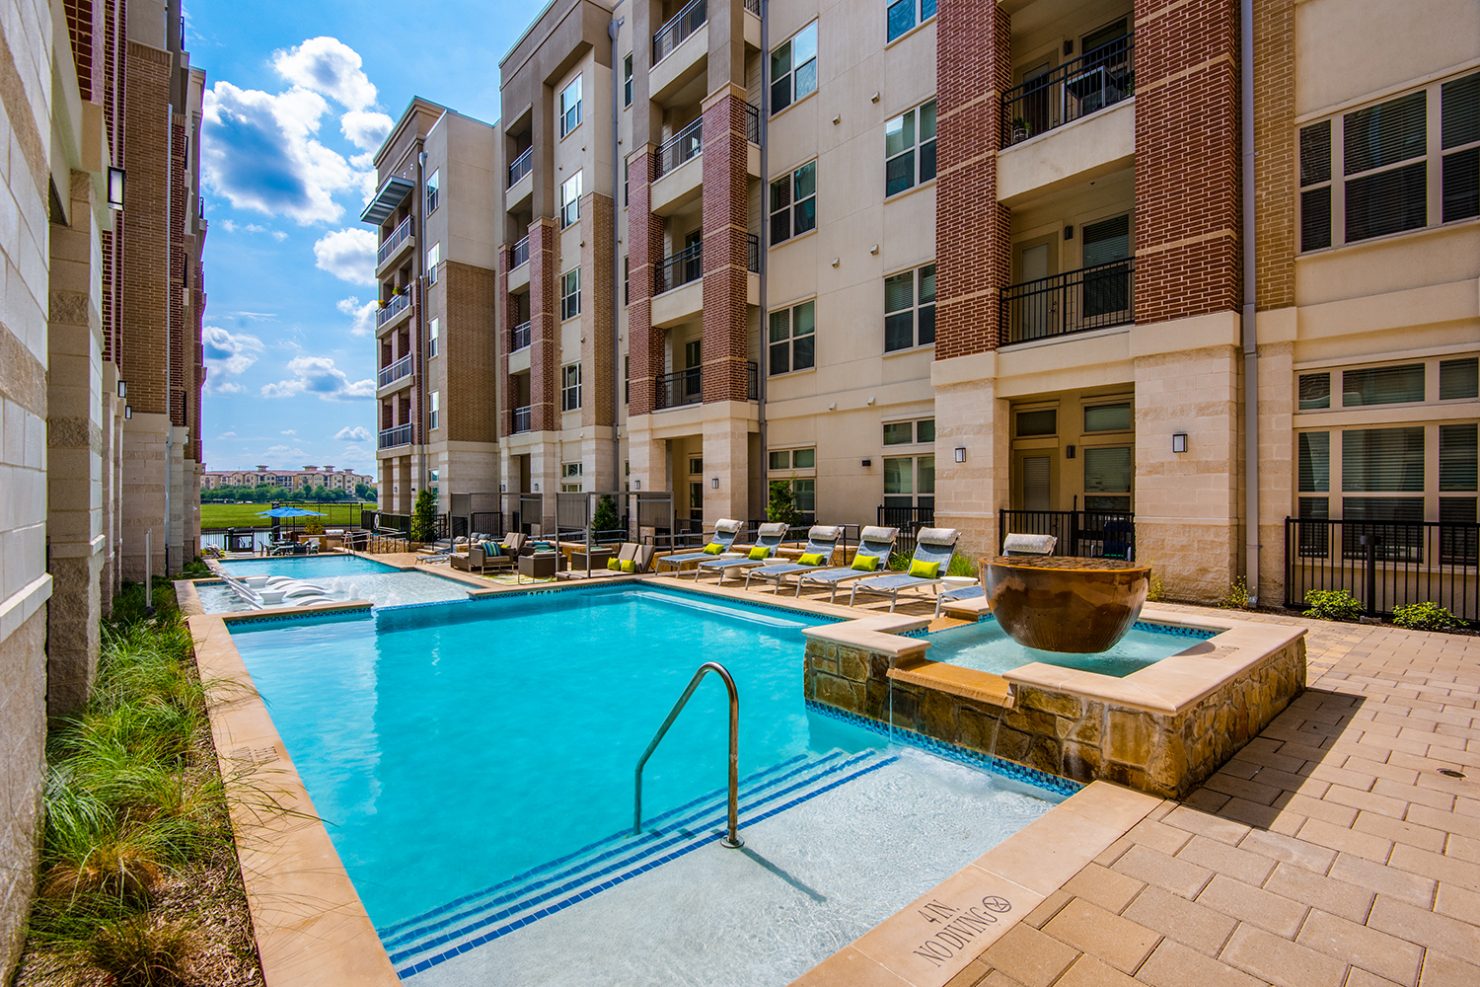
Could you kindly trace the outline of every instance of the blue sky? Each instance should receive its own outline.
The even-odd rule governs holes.
[[[192,62],[208,74],[202,147],[202,180],[209,230],[206,245],[205,359],[209,369],[203,412],[204,455],[208,468],[347,466],[372,474],[374,462],[373,232],[357,219],[373,183],[372,153],[415,94],[491,122],[498,113],[497,63],[541,6],[527,0],[399,0],[195,0],[186,4],[187,37]]]

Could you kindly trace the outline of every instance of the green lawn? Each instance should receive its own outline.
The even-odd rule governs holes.
[[[201,526],[203,530],[238,527],[269,526],[272,520],[261,516],[271,505],[264,503],[238,503],[230,504],[202,503],[201,508]],[[327,515],[321,520],[329,527],[359,524],[361,509],[374,509],[374,504],[361,504],[353,502],[325,505],[292,505],[319,511]],[[299,519],[297,523],[301,526],[306,519]]]

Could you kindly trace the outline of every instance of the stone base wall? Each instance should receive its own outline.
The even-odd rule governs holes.
[[[887,678],[891,660],[887,655],[824,641],[808,640],[805,661],[805,690],[807,699],[1079,782],[1103,779],[1163,797],[1182,798],[1258,734],[1305,687],[1305,646],[1303,637],[1275,651],[1204,698],[1171,714],[1114,704],[1080,695],[1012,684],[1010,707]]]
[[[20,954],[31,897],[35,882],[44,767],[46,666],[45,649],[47,619],[45,606],[21,623],[18,629],[0,641],[0,751],[0,981],[5,983]]]

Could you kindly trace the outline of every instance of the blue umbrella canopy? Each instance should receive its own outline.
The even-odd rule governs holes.
[[[323,517],[321,513],[293,507],[277,507],[261,513],[260,516],[278,519],[304,517]]]

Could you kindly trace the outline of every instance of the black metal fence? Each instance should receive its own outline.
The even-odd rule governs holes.
[[[1313,590],[1346,590],[1361,601],[1368,615],[1389,616],[1398,606],[1434,601],[1470,623],[1480,622],[1480,522],[1388,522],[1285,518],[1285,606],[1303,608],[1306,594]]]
[[[532,325],[531,321],[527,320],[515,326],[510,330],[510,352],[516,352],[531,345],[531,335]]]
[[[697,280],[703,276],[702,255],[702,243],[696,243],[664,258],[655,266],[654,281],[654,294],[660,294]]]
[[[1053,535],[1056,539],[1054,555],[1110,558],[1130,561],[1135,559],[1135,529],[1133,513],[1084,510],[1058,511],[1001,509],[999,513],[999,552],[1008,534]]]
[[[1008,343],[1016,343],[1127,324],[1133,321],[1134,259],[1127,258],[1012,285],[1001,290],[1002,315]]]
[[[1134,93],[1133,36],[1127,34],[1031,79],[1008,91],[1002,101],[1003,147],[1010,146],[1130,98]]]
[[[527,235],[516,241],[512,249],[511,264],[511,269],[521,266],[529,261],[530,253],[529,237]]]
[[[934,505],[917,505],[907,506],[895,506],[881,505],[876,510],[876,523],[881,526],[898,528],[898,533],[894,550],[896,555],[912,556],[916,545],[916,536],[919,529],[934,526]]]
[[[702,153],[702,138],[703,118],[699,117],[685,126],[672,137],[661,145],[657,154],[655,179],[669,173],[688,161]]]
[[[675,49],[707,20],[707,7],[706,0],[693,0],[666,22],[654,33],[652,63],[656,64]]]
[[[515,184],[532,170],[532,146],[524,149],[508,166],[508,184],[511,188]]]

